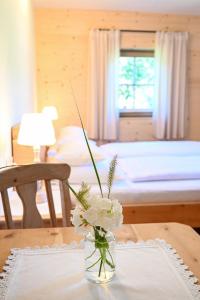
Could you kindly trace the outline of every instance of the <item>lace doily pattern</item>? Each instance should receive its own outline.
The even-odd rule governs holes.
[[[174,248],[169,244],[167,244],[164,240],[156,239],[155,240],[141,241],[134,243],[133,241],[129,241],[125,243],[117,243],[116,249],[139,248],[146,247],[144,248],[153,247],[160,247],[168,257],[170,261],[180,275],[182,279],[193,296],[194,300],[200,300],[200,285],[198,284],[198,280],[185,264]],[[79,242],[81,243],[74,242],[67,244],[38,247],[31,248],[29,247],[21,249],[16,249],[18,248],[11,249],[11,255],[7,259],[3,268],[3,272],[0,275],[0,299],[5,300],[11,276],[17,262],[17,257],[23,253],[28,254],[35,255],[43,253],[47,254],[52,252],[57,253],[62,252],[68,249],[83,249],[84,245],[83,241]]]

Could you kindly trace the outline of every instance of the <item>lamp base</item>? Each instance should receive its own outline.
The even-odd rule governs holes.
[[[36,146],[33,146],[34,159],[34,163],[39,163],[40,161],[40,153],[41,147],[38,145],[34,145]]]
[[[38,181],[37,184],[37,188],[36,199],[36,203],[39,204],[47,202],[47,198],[46,194],[42,188],[43,184],[43,182],[42,181]]]
[[[46,203],[47,201],[47,197],[45,192],[41,190],[38,190],[36,194],[36,203],[39,204]]]
[[[36,202],[37,204],[41,204],[47,202],[47,198],[46,194],[43,190],[42,187],[43,183],[42,181],[38,181],[37,184]],[[35,145],[33,148],[34,156],[34,163],[40,163],[41,159],[40,161],[40,153],[41,147],[39,145]]]

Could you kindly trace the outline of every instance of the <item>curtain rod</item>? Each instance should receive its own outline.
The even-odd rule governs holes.
[[[119,31],[124,32],[129,32],[144,33],[156,33],[156,31],[146,30],[135,30],[127,29],[123,29]],[[103,31],[104,30],[109,30],[113,28],[106,29],[108,28],[100,28],[99,30]]]

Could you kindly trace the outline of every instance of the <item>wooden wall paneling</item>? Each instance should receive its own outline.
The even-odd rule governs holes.
[[[134,49],[132,48],[141,49],[154,49],[155,43],[155,34],[151,33],[137,33],[123,32],[123,34],[121,34],[121,48],[124,49]]]
[[[141,30],[155,30],[188,31],[190,34],[190,40],[189,63],[188,70],[189,78],[188,91],[189,89],[190,128],[188,138],[200,139],[200,103],[197,99],[199,94],[200,80],[200,61],[199,57],[200,47],[200,17],[196,16],[185,16],[165,14],[158,14],[131,12],[89,11],[76,11],[64,9],[47,9],[37,8],[35,12],[37,60],[38,104],[39,109],[46,105],[55,105],[59,113],[59,119],[55,124],[57,129],[66,125],[78,125],[79,123],[74,105],[69,83],[69,79],[72,81],[78,101],[78,105],[86,125],[86,106],[87,100],[86,96],[87,80],[88,52],[88,37],[90,28],[111,28]],[[124,47],[138,46],[140,43],[139,35],[133,39],[130,38],[128,33],[123,33],[121,41]],[[151,33],[148,37],[144,36],[141,41],[145,47],[152,46],[154,41]],[[120,125],[121,135],[127,137],[127,124],[123,120]],[[132,126],[136,126],[135,122],[131,122]],[[151,132],[148,138],[153,137]],[[132,131],[136,130],[132,127]],[[123,129],[122,123],[125,127]],[[195,89],[193,90],[195,84]]]
[[[120,135],[119,137],[120,141],[131,141],[129,140],[136,141],[154,140],[153,133],[153,129],[152,118],[150,117],[138,117],[134,118],[121,118],[120,121]]]

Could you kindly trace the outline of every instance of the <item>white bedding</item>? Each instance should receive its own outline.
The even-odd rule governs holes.
[[[135,182],[154,181],[177,180],[181,180],[200,179],[200,156],[155,156],[150,157],[150,156],[142,157],[132,157],[120,158],[118,161],[119,165],[127,175],[129,179]]]
[[[130,157],[135,156],[159,156],[163,155],[168,156],[188,156],[193,155],[191,156],[200,155],[200,142],[194,141],[150,141],[148,142],[141,142],[111,143],[100,146],[100,148],[104,150],[107,155],[112,156],[116,154],[118,155],[118,158]]]
[[[200,179],[200,155],[192,156],[166,156],[162,155],[160,156],[136,156],[130,157],[118,158],[118,160],[115,177],[115,182],[126,180],[130,180],[135,182],[154,181],[179,180],[183,180]],[[78,166],[71,166],[71,173],[68,181],[72,184],[81,184],[83,181],[89,184],[96,184],[97,181],[93,166],[92,164],[88,165]],[[106,184],[108,176],[109,166],[110,160],[103,160],[105,161],[97,162],[96,164],[101,181],[102,184]],[[55,159],[52,161],[57,162]]]
[[[145,182],[135,183],[128,181],[122,181],[114,184],[112,191],[112,197],[118,199],[123,204],[131,204],[160,203],[168,203],[176,201],[177,203],[186,202],[199,202],[200,194],[200,180],[172,181],[163,181]],[[10,200],[12,214],[17,217],[22,216],[22,205],[20,200],[15,192],[10,191],[11,202]],[[55,203],[55,209],[57,214],[60,215],[61,213],[61,204],[58,186],[56,184],[53,188],[53,192]],[[38,209],[42,215],[49,215],[48,206],[47,202],[38,204]],[[91,193],[95,194],[99,193],[99,189],[98,185],[91,185]],[[0,219],[3,217],[3,211],[2,202],[0,199]],[[80,185],[72,185],[74,189],[78,191]],[[106,195],[107,190],[107,186],[103,184],[103,190]],[[71,198],[73,203],[75,203],[74,197],[71,193]]]
[[[183,180],[200,179],[200,142],[192,141],[154,141],[150,142],[113,143],[106,144],[99,147],[106,155],[106,159],[96,163],[102,183],[107,183],[107,176],[109,168],[109,160],[116,152],[118,156],[118,162],[116,174],[116,181],[123,180],[130,180],[136,182],[170,180]],[[73,184],[80,184],[83,180],[89,184],[96,184],[97,182],[94,170],[91,161],[88,165],[72,166],[69,182]],[[54,159],[54,162],[59,162],[56,155],[50,159]],[[88,150],[86,147],[85,150],[88,154]],[[70,161],[66,161],[70,166]]]
[[[97,180],[93,165],[91,163],[90,165],[72,166],[71,167],[71,171],[69,179],[70,184],[81,184],[83,181],[89,184],[97,184]],[[102,184],[106,184],[108,179],[108,175],[111,158],[103,161],[97,162],[96,161],[96,165],[100,179]],[[119,165],[117,165],[115,175],[114,181],[116,182],[120,181],[125,180],[127,179],[127,175]],[[54,163],[58,163],[61,161],[55,160],[57,159],[52,157],[48,159],[48,162]]]
[[[100,146],[103,151],[107,153],[107,159],[117,153],[118,155],[118,167],[117,176],[112,189],[112,197],[117,199],[123,204],[137,204],[157,202],[165,203],[173,201],[180,202],[189,202],[194,201],[199,202],[200,196],[200,142],[191,141],[169,142],[159,142],[112,143]],[[95,194],[99,193],[99,188],[96,183],[96,179],[92,164],[88,165],[72,167],[71,177],[69,181],[77,192],[83,180],[91,185],[91,193]],[[11,209],[14,216],[22,216],[22,206],[20,201],[15,192],[10,191],[11,195]],[[61,206],[59,192],[57,185],[52,189],[55,196],[55,207],[57,214],[61,214]],[[108,168],[108,163],[106,166],[104,161],[98,163],[101,169],[100,176],[102,179],[102,183],[106,183]],[[48,215],[48,207],[47,202],[38,205],[38,208],[42,215]],[[60,162],[55,160],[54,154],[47,160],[50,162]],[[0,197],[0,218],[3,214],[2,202]],[[107,185],[103,184],[104,193],[107,193]],[[72,201],[75,202],[74,196],[71,195]]]
[[[94,169],[93,165],[86,165],[82,166],[73,166],[71,167],[71,171],[69,179],[70,184],[78,184],[84,181],[85,182],[89,184],[96,184],[98,183]],[[96,165],[101,183],[106,184],[108,179],[108,175],[110,163],[110,160],[103,160],[105,161],[97,162]],[[121,181],[126,179],[127,175],[119,165],[117,165],[115,173],[115,176],[114,181]]]

